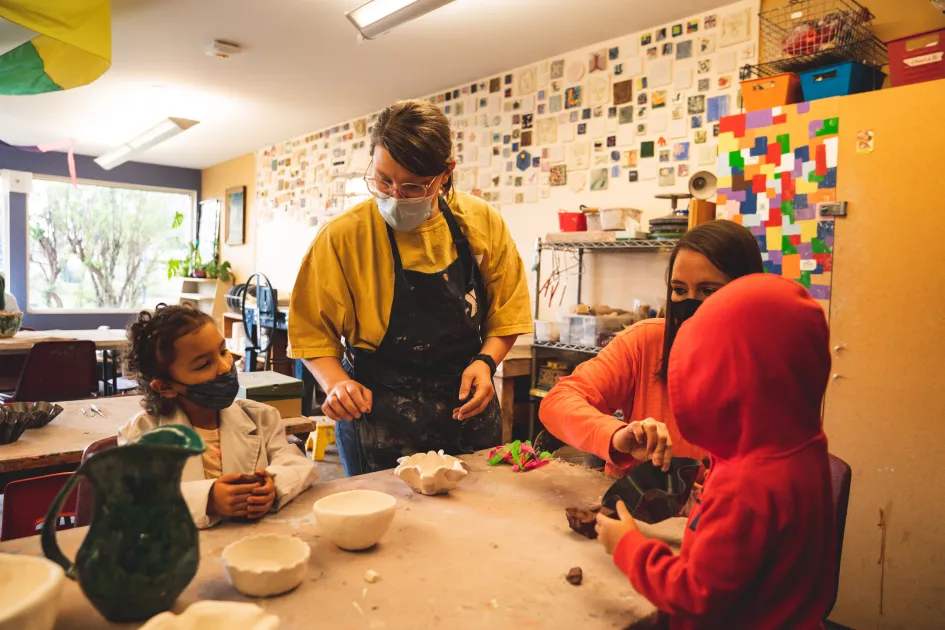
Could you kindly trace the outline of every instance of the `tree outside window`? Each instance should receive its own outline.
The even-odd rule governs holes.
[[[81,183],[76,187],[65,181],[33,178],[29,205],[29,307],[33,309],[64,309],[68,310],[152,308],[160,302],[177,303],[180,287],[180,279],[168,279],[168,260],[186,256],[192,236],[193,193]]]

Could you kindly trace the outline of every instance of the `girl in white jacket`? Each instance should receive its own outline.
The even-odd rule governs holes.
[[[258,519],[268,512],[278,510],[313,483],[317,477],[316,466],[287,441],[279,412],[272,407],[249,400],[235,400],[239,387],[234,360],[211,317],[190,307],[160,305],[154,313],[142,312],[128,330],[129,348],[126,358],[129,368],[137,374],[145,410],[120,429],[119,441],[123,442],[153,427],[174,424],[193,427],[206,443],[205,453],[189,459],[183,470],[181,489],[198,529],[210,527],[222,518],[235,517]]]

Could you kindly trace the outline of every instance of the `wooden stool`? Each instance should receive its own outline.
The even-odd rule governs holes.
[[[323,461],[326,447],[330,444],[336,444],[334,429],[335,423],[327,418],[315,418],[316,428],[314,435],[308,438],[306,445],[306,449],[311,449],[313,453],[313,461]]]

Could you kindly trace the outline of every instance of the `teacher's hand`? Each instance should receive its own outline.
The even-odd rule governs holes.
[[[330,388],[326,399],[321,408],[327,417],[335,421],[343,420],[350,421],[362,415],[371,411],[373,395],[371,391],[355,380],[346,380],[337,383]]]
[[[615,451],[628,454],[640,461],[652,460],[653,465],[661,468],[664,472],[669,470],[672,457],[672,441],[666,425],[652,418],[648,418],[642,421],[633,421],[613,435],[612,442],[612,447]]]
[[[485,362],[477,360],[470,364],[463,373],[460,387],[459,398],[462,402],[473,393],[469,401],[460,407],[453,410],[453,419],[461,421],[477,415],[486,409],[495,394],[494,386],[490,367]]]

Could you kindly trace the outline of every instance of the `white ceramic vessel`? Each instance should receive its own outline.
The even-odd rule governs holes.
[[[308,544],[296,537],[276,534],[258,534],[243,538],[227,546],[222,553],[222,560],[230,582],[236,590],[248,596],[265,597],[285,593],[297,587],[303,580],[307,572],[311,550]]]
[[[449,492],[468,474],[460,460],[452,456],[447,455],[441,450],[437,452],[420,453],[398,459],[398,466],[393,473],[397,476],[416,492],[426,495],[444,494]]]
[[[395,498],[385,493],[369,490],[353,490],[327,496],[315,502],[313,512],[322,533],[338,547],[348,550],[362,550],[374,546],[389,528],[394,517],[396,506]]]
[[[268,614],[260,607],[254,604],[246,603],[211,601],[201,601],[193,604],[179,615],[169,612],[162,613],[151,618],[140,630],[275,630],[280,626],[278,617]]]
[[[30,556],[9,554],[0,554],[0,630],[51,630],[55,624],[60,604],[60,596],[65,577],[63,569],[56,564],[44,558]]]

